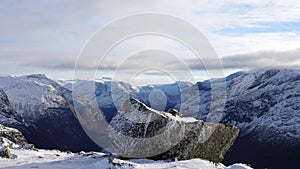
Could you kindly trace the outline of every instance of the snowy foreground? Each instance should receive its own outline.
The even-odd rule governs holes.
[[[250,167],[241,164],[237,164],[227,167],[221,164],[214,164],[208,161],[200,159],[195,159],[184,161],[171,162],[163,161],[156,161],[144,159],[126,160],[122,160],[115,158],[110,157],[106,154],[102,153],[78,153],[78,154],[62,152],[55,150],[34,150],[16,149],[12,149],[11,153],[18,156],[13,159],[0,158],[0,168],[21,169],[30,169],[34,168],[49,169],[90,169],[166,169],[170,168],[183,169],[251,169]]]

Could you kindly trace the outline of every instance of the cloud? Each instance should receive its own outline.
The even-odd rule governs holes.
[[[229,69],[238,70],[242,69],[243,70],[259,69],[268,68],[282,68],[295,69],[299,69],[300,65],[300,49],[294,49],[296,50],[280,51],[261,51],[253,53],[236,54],[236,55],[227,56],[220,58],[220,60],[222,64],[225,71]],[[206,70],[205,66],[201,63],[197,62],[198,61],[193,59],[187,61],[190,68],[194,70]],[[218,67],[214,67],[215,63],[218,60],[208,60],[207,64],[211,66],[213,68],[218,69]]]
[[[282,68],[299,69],[300,65],[300,49],[294,49],[296,50],[282,51],[262,51],[254,53],[242,54],[235,55],[222,58],[222,60],[223,64],[226,69],[250,69],[271,68],[273,67],[278,68]]]
[[[194,71],[206,71],[207,67],[214,69],[220,69],[217,62],[221,62],[223,70],[244,70],[268,68],[278,68],[299,69],[300,65],[300,49],[293,49],[295,50],[279,51],[261,51],[250,53],[239,54],[227,56],[217,59],[209,59],[205,60],[205,65],[201,58],[195,58],[191,59],[185,58],[180,58],[165,51],[155,50],[146,50],[127,57],[122,61],[114,59],[108,59],[99,66],[77,65],[77,69],[82,70],[89,70],[112,71],[119,71],[123,73],[137,73],[143,71],[143,74],[154,75],[164,74],[164,72],[179,73]],[[35,62],[25,65],[29,66],[52,69],[69,70],[74,70],[75,60],[70,60],[62,59],[57,62],[45,59],[43,62]]]
[[[1,72],[9,74],[25,74],[39,71],[49,73],[59,71],[73,70],[78,54],[90,36],[101,27],[116,19],[129,15],[146,12],[155,12],[168,14],[180,17],[194,25],[206,35],[220,57],[225,69],[244,69],[271,66],[298,68],[299,64],[298,53],[300,38],[298,26],[300,19],[300,4],[295,0],[288,0],[284,1],[278,0],[271,1],[267,0],[251,0],[239,1],[235,0],[215,1],[208,0],[198,1],[191,0],[185,1],[176,0],[172,1],[162,0],[156,0],[144,2],[134,0],[126,1],[104,1],[88,0],[84,1],[78,0],[59,0],[43,1],[30,0],[26,1],[2,1],[0,8],[0,46]],[[155,64],[160,67],[164,66],[167,71],[185,71],[187,66],[194,70],[202,70],[206,69],[200,61],[191,59],[191,54],[188,54],[177,45],[161,40],[145,38],[134,43],[128,43],[118,52],[111,54],[101,68],[110,71],[119,68],[123,71],[133,72],[138,68],[146,67]],[[165,55],[160,52],[150,56],[130,56],[120,68],[120,63],[124,58],[123,53],[133,53],[132,49],[140,49],[144,47],[146,49],[162,47],[172,54],[177,54],[175,58]],[[98,68],[97,61],[89,60],[85,63],[78,63],[79,69],[88,70]],[[278,23],[294,29],[272,29],[273,23]],[[213,65],[217,60],[209,60],[209,65]],[[186,65],[180,62],[177,57],[182,59]]]

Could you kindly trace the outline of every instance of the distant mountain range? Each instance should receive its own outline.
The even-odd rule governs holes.
[[[74,88],[81,91],[86,103],[92,100],[96,100],[96,104],[102,110],[107,121],[111,120],[117,110],[128,97],[133,97],[156,109],[165,110],[172,108],[179,109],[185,116],[192,116],[205,121],[210,109],[212,88],[209,80],[194,84],[187,82],[177,82],[172,84],[139,86],[135,86],[122,82],[116,82],[105,79],[94,81],[80,80],[54,81],[43,75],[16,76],[0,76],[0,100],[0,123],[8,126],[17,128],[23,132],[28,141],[42,148],[55,148],[75,151],[100,149],[87,136],[76,118],[71,91]],[[300,73],[296,71],[271,69],[248,72],[239,72],[226,77],[226,92],[227,98],[224,111],[220,122],[235,125],[241,129],[241,133],[235,144],[225,157],[225,163],[244,162],[254,164],[256,168],[266,167],[271,168],[280,168],[282,164],[290,164],[293,168],[300,154]],[[84,92],[91,84],[95,86],[95,92],[91,94]]]

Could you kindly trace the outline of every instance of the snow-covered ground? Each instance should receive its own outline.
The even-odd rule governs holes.
[[[0,168],[19,169],[31,169],[35,168],[44,169],[167,169],[171,168],[175,169],[253,169],[247,165],[239,164],[235,164],[231,166],[227,167],[222,164],[217,164],[201,159],[194,159],[182,161],[156,161],[147,159],[143,159],[123,160],[116,158],[116,155],[111,155],[99,152],[84,152],[76,153],[66,152],[62,152],[58,150],[48,150],[38,149],[32,148],[32,145],[21,145],[15,144],[6,138],[0,137],[0,151],[4,148],[8,148],[12,155],[12,159],[0,157]]]
[[[227,167],[221,164],[215,164],[205,160],[199,159],[195,159],[183,161],[170,162],[164,161],[156,161],[144,159],[138,159],[126,161],[115,158],[108,157],[103,153],[81,153],[77,154],[71,153],[61,152],[57,150],[34,150],[16,149],[12,149],[10,153],[17,155],[17,158],[13,159],[0,158],[0,168],[21,169],[30,169],[34,168],[47,169],[167,169],[171,168],[182,169],[252,169],[245,165],[241,164],[237,164]]]

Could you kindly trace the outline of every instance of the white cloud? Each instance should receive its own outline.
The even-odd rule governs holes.
[[[0,39],[1,72],[10,74],[29,73],[38,71],[50,73],[55,70],[61,70],[65,69],[72,70],[75,63],[76,58],[85,42],[97,29],[114,20],[125,16],[145,12],[158,12],[177,16],[186,20],[202,31],[208,38],[215,48],[219,56],[240,56],[236,59],[246,57],[243,53],[248,53],[252,54],[258,51],[288,51],[296,48],[300,48],[300,41],[299,30],[295,31],[275,31],[255,32],[255,29],[271,22],[300,22],[300,3],[296,0],[288,0],[284,1],[276,0],[246,0],[242,1],[232,0],[219,1],[215,0],[208,0],[200,1],[194,0],[182,1],[178,0],[170,1],[165,0],[143,1],[119,1],[115,0],[109,1],[101,1],[91,0],[83,1],[77,0],[73,1],[65,0],[44,1],[31,0],[27,1],[3,1],[0,7]],[[170,50],[176,50],[176,54],[183,58],[190,59],[191,54],[186,54],[186,49],[182,49],[176,44],[167,41],[157,40],[154,37],[152,40],[142,41],[138,41],[127,43],[123,48],[131,48],[136,49],[149,46],[152,47],[159,46],[162,48]],[[240,32],[236,35],[227,35],[219,32],[228,28]],[[111,54],[111,58],[118,60],[125,49],[123,49],[118,52]],[[110,61],[108,69],[116,68],[114,61]],[[253,28],[254,32],[243,32],[243,28]],[[286,60],[285,65],[296,66]],[[167,60],[161,62],[170,64]]]

